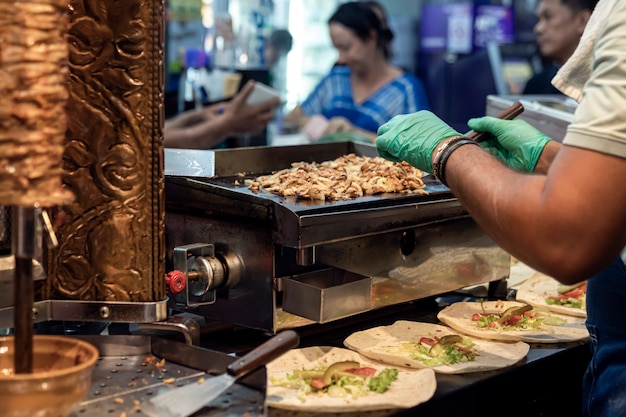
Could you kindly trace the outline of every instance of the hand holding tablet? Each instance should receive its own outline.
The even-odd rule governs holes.
[[[280,98],[280,93],[276,90],[264,84],[259,82],[255,82],[254,87],[252,91],[247,98],[246,103],[250,105],[265,102],[276,98]]]

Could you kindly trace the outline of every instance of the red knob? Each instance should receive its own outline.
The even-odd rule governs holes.
[[[178,270],[174,270],[166,274],[166,283],[168,287],[170,292],[175,295],[180,293],[184,291],[186,287],[186,276],[182,271]]]

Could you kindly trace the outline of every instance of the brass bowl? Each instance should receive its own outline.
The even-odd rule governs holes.
[[[84,398],[90,386],[94,366],[99,357],[98,351],[93,345],[78,339],[62,336],[35,335],[33,341],[33,372],[25,374],[14,374],[14,340],[12,336],[0,337],[0,405],[2,417],[66,417],[73,411],[72,406]]]

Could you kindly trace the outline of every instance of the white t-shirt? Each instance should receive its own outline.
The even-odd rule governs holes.
[[[554,78],[553,85],[580,101],[573,120],[568,128],[563,144],[592,150],[620,157],[626,159],[626,1],[610,0],[600,0],[597,5],[581,39],[581,42],[575,53]],[[626,263],[626,247],[620,256]]]
[[[620,1],[615,4],[605,24],[600,31],[595,42],[591,75],[584,87],[581,101],[576,111],[572,122],[563,141],[564,144],[593,150],[604,153],[626,158],[626,2]]]

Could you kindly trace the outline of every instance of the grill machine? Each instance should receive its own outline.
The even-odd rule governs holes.
[[[165,221],[169,260],[168,288],[171,294],[169,305],[172,309],[190,311],[205,317],[274,332],[282,328],[317,323],[324,323],[391,305],[453,291],[470,285],[495,281],[508,277],[510,257],[490,240],[474,222],[449,190],[430,176],[425,177],[427,195],[387,194],[361,197],[353,200],[327,202],[298,200],[294,197],[283,198],[266,192],[249,191],[245,181],[289,166],[293,161],[320,162],[351,153],[376,157],[376,148],[371,145],[344,142],[286,147],[265,147],[207,151],[165,149],[166,203]]]

